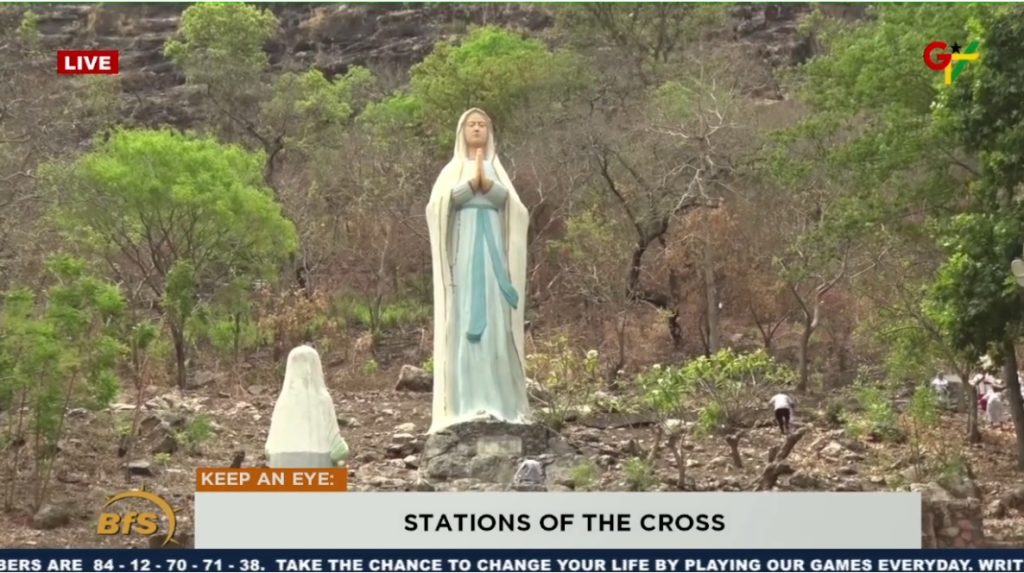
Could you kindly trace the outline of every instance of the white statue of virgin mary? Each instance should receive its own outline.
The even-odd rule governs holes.
[[[454,155],[435,181],[426,211],[432,251],[434,316],[433,403],[431,434],[457,423],[480,418],[493,418],[512,423],[529,422],[529,408],[526,388],[524,342],[524,303],[526,276],[528,213],[497,156],[492,123],[486,113],[476,108],[465,111],[458,123]]]

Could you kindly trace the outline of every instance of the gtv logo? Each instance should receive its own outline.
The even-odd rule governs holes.
[[[942,41],[933,41],[925,47],[923,56],[926,66],[935,71],[944,71],[945,79],[945,84],[949,85],[963,72],[969,61],[977,61],[980,57],[978,50],[979,41],[973,41],[964,49],[955,41],[951,47]]]

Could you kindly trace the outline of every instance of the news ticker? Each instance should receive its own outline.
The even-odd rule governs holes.
[[[815,492],[387,492],[208,490],[199,482],[194,497],[194,545],[201,549],[350,549],[605,549],[785,549],[797,547],[809,549],[919,549],[921,545],[921,501],[919,493],[901,492],[840,493]]]
[[[574,572],[578,573],[605,572],[849,572],[991,572],[1024,571],[1024,549],[1001,550],[704,550],[359,550],[160,550],[27,549],[23,550],[0,550],[0,572],[77,571],[175,572],[192,571],[208,572],[305,571],[362,572]]]

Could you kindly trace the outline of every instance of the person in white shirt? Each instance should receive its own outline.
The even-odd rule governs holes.
[[[990,425],[997,426],[1002,426],[1006,420],[1007,416],[1007,411],[1003,394],[999,390],[991,389],[986,396],[987,407],[986,410],[986,416]]]
[[[946,403],[949,399],[949,384],[945,377],[943,372],[939,372],[932,380],[930,384],[932,389],[941,402]]]
[[[795,407],[795,400],[785,393],[779,393],[770,398],[770,404],[774,411],[775,417],[780,429],[783,434],[788,434],[792,414]]]

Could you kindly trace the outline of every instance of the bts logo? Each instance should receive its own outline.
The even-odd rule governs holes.
[[[159,515],[155,512],[138,512],[134,511],[122,512],[107,511],[100,514],[97,529],[98,535],[128,535],[133,533],[146,536],[154,535],[159,527]],[[167,518],[168,526],[162,545],[166,545],[172,539],[176,529],[176,517],[175,512],[167,501],[153,493],[142,490],[122,492],[111,497],[104,506],[104,509],[119,501],[131,498],[143,499],[153,504]]]

